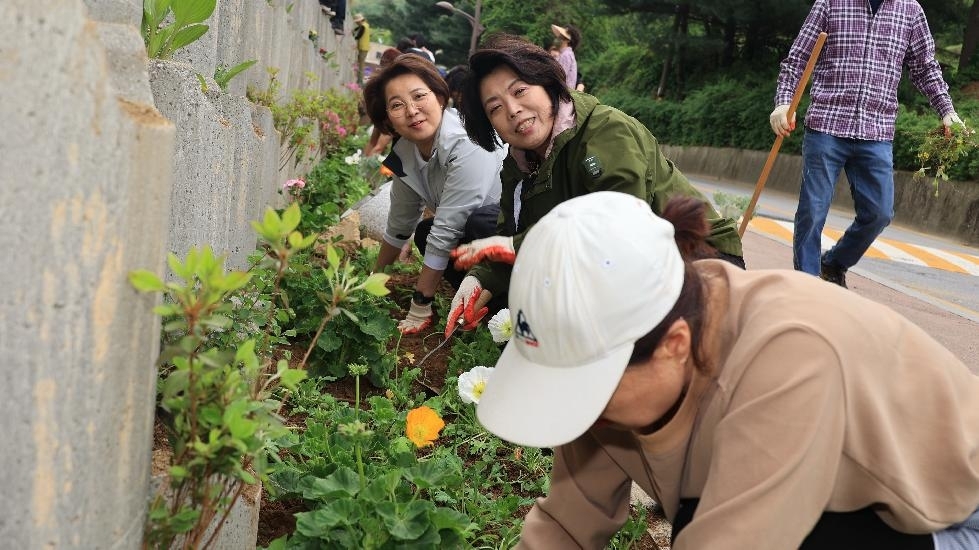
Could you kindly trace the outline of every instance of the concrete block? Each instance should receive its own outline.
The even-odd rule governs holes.
[[[243,74],[242,78],[245,82],[246,90],[250,87],[263,90],[268,87],[269,77],[268,70],[270,66],[271,48],[270,42],[267,38],[270,32],[272,9],[266,2],[245,2],[242,8],[242,28],[241,32],[242,40],[242,57],[246,59],[258,59],[257,64]]]
[[[366,238],[382,241],[387,221],[388,212],[390,208],[390,192],[391,184],[390,180],[351,208],[359,213],[361,230],[361,235]]]
[[[191,65],[195,71],[203,76],[213,76],[217,65],[217,48],[221,10],[225,0],[217,0],[215,9],[211,16],[204,22],[209,28],[207,32],[195,42],[174,52],[171,60]]]
[[[142,18],[142,0],[84,0],[84,3],[88,9],[88,18],[95,21],[133,26],[139,29]]]
[[[228,254],[231,249],[231,204],[234,191],[233,169],[236,132],[231,121],[221,113],[211,97],[203,93],[194,68],[184,63],[157,60],[151,62],[149,68],[150,82],[157,108],[176,125],[176,140],[173,161],[174,182],[171,197],[169,240],[170,250],[182,258],[191,248],[210,245],[216,254]],[[217,85],[210,79],[208,89],[217,89]]]
[[[138,548],[141,542],[148,485],[150,431],[155,390],[155,361],[159,351],[159,321],[151,310],[158,300],[131,289],[126,274],[136,268],[163,269],[170,176],[166,160],[172,155],[173,127],[150,106],[120,101],[111,84],[112,74],[96,24],[87,18],[88,6],[81,0],[42,3],[35,0],[5,0],[0,5],[0,85],[4,92],[0,115],[4,128],[0,138],[0,248],[6,252],[6,268],[0,271],[0,384],[6,397],[0,401],[0,430],[6,442],[0,460],[0,540],[5,548]]]
[[[98,35],[107,54],[107,60],[111,75],[111,83],[117,94],[131,101],[149,105],[153,104],[153,96],[149,87],[147,71],[147,58],[145,44],[137,26],[129,24],[99,23],[96,27]]]
[[[245,20],[246,9],[244,0],[222,0],[218,26],[216,30],[217,34],[216,57],[218,67],[230,68],[249,60],[254,60],[258,61],[258,57],[252,52],[247,51],[245,47],[245,40],[242,31]],[[245,96],[248,72],[256,72],[264,70],[259,62],[234,77],[228,84],[226,91],[232,95]]]
[[[265,206],[263,187],[269,183],[263,180],[263,168],[259,163],[266,138],[263,131],[257,131],[252,120],[252,104],[242,97],[212,90],[208,95],[215,106],[222,120],[227,121],[233,134],[232,147],[229,169],[231,191],[225,203],[229,209],[228,261],[226,265],[228,269],[245,270],[248,265],[247,257],[256,247],[257,238],[250,222],[259,218]]]

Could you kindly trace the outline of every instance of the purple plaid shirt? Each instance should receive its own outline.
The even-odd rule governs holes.
[[[819,33],[825,31],[828,37],[814,70],[810,106],[805,116],[805,125],[810,129],[840,137],[879,141],[893,141],[898,106],[897,89],[905,64],[915,85],[928,99],[941,118],[954,110],[940,67],[935,59],[934,42],[922,8],[915,0],[884,0],[876,14],[872,14],[868,0],[816,0],[786,59],[782,62],[775,99],[775,105],[790,104],[795,90]]]

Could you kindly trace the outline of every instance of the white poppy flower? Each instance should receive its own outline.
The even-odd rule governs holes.
[[[477,366],[458,377],[458,392],[463,402],[477,404],[485,388],[487,382],[495,369],[491,367]]]
[[[502,309],[488,321],[488,327],[495,342],[500,343],[509,341],[513,334],[513,327],[509,309]]]

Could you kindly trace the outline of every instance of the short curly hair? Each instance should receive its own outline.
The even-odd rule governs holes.
[[[397,134],[388,116],[385,90],[388,83],[395,78],[403,75],[412,74],[418,76],[435,95],[443,110],[446,106],[449,98],[448,86],[434,65],[428,60],[416,54],[406,53],[398,56],[393,62],[371,78],[365,86],[363,93],[367,114],[373,124],[383,132],[392,135]]]
[[[565,72],[548,51],[520,37],[507,34],[498,34],[488,38],[480,48],[469,59],[470,71],[462,87],[462,102],[460,110],[469,139],[488,151],[493,151],[502,145],[483,107],[480,91],[481,81],[499,67],[505,66],[512,70],[520,79],[529,84],[542,86],[549,95],[552,105],[552,112],[556,115],[560,102],[572,100],[565,81]]]

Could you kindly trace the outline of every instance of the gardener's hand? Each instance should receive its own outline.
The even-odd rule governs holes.
[[[432,307],[432,302],[423,305],[419,304],[412,300],[408,315],[397,325],[403,335],[415,334],[424,330],[432,325],[434,317],[434,313]]]
[[[943,117],[943,124],[946,129],[946,133],[949,133],[953,124],[958,124],[964,126],[964,123],[957,114],[957,113],[953,111]]]
[[[488,307],[484,306],[492,298],[492,292],[483,289],[478,279],[471,275],[464,278],[451,303],[445,330],[445,337],[448,338],[459,325],[463,330],[474,330],[481,319],[488,313]]]
[[[449,254],[454,261],[455,268],[459,270],[467,270],[480,261],[487,260],[513,264],[515,259],[515,253],[512,237],[495,236],[482,239],[478,239],[466,244],[460,245]]]
[[[770,124],[774,133],[780,136],[785,137],[789,135],[791,131],[795,129],[796,116],[794,112],[790,123],[787,118],[790,104],[777,105],[770,115]]]

